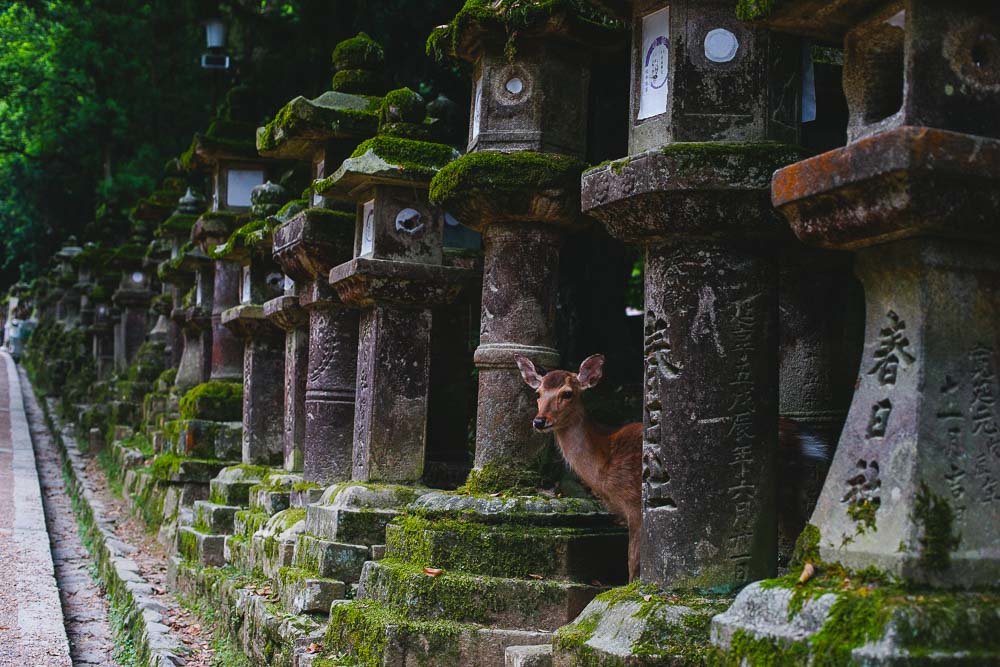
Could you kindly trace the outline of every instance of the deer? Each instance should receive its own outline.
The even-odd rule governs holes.
[[[514,354],[515,360],[525,383],[537,392],[537,413],[532,423],[534,429],[542,433],[551,432],[565,461],[610,512],[624,519],[628,529],[628,560],[629,582],[638,577],[640,560],[641,526],[642,422],[637,422],[614,428],[603,425],[590,418],[582,402],[582,393],[598,384],[602,377],[605,359],[600,353],[584,359],[576,373],[563,370],[553,370],[540,375],[533,363],[525,356]]]
[[[618,428],[605,426],[590,418],[582,402],[582,393],[597,385],[603,376],[605,357],[598,353],[585,359],[576,373],[563,370],[553,370],[541,375],[528,358],[515,353],[515,360],[525,383],[537,392],[537,413],[532,422],[533,428],[540,433],[553,432],[556,443],[565,461],[610,512],[624,519],[628,529],[628,560],[629,582],[639,576],[642,517],[642,482],[643,426],[641,422],[630,423]],[[813,461],[828,465],[835,446],[835,437],[831,440],[809,432],[804,426],[790,419],[778,417],[778,454],[781,461]]]

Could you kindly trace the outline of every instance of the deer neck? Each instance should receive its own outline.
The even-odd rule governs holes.
[[[607,437],[599,425],[584,414],[582,418],[573,423],[555,431],[556,442],[569,466],[588,483],[592,483],[600,466],[604,462]]]

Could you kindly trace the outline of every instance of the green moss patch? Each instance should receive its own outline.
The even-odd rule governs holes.
[[[625,29],[626,23],[623,18],[609,11],[608,4],[589,0],[468,0],[448,25],[437,27],[429,36],[426,47],[427,54],[440,59],[446,55],[453,56],[460,55],[462,44],[474,35],[487,35],[504,45],[507,53],[513,56],[517,37],[521,34],[541,31],[550,22],[573,24],[596,35],[613,34]]]
[[[468,154],[442,168],[433,179],[430,188],[430,198],[432,202],[449,209],[459,204],[472,193],[487,193],[494,197],[502,198],[526,193],[533,196],[540,190],[558,190],[566,192],[569,197],[575,196],[579,198],[580,178],[584,165],[580,160],[564,155],[526,151],[513,153],[490,151],[481,151]]]
[[[954,513],[947,500],[933,493],[925,482],[922,482],[916,498],[913,513],[913,520],[921,529],[919,540],[920,550],[919,565],[930,573],[943,571],[949,567],[951,553],[960,544],[960,536],[954,532]]]
[[[220,421],[239,421],[242,417],[242,406],[243,388],[242,383],[218,381],[212,381],[197,385],[188,391],[180,400],[180,414],[183,419],[200,419]]]

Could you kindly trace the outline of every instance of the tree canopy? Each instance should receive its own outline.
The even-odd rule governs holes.
[[[332,71],[330,55],[336,43],[363,30],[384,45],[391,86],[407,85],[426,94],[443,92],[461,103],[467,96],[467,83],[458,71],[423,57],[424,43],[433,27],[452,18],[463,0],[170,0],[40,0],[15,2],[0,0],[0,286],[37,275],[61,241],[72,235],[115,243],[129,237],[129,209],[162,178],[165,163],[185,150],[195,132],[205,129],[227,89],[236,83],[250,84],[260,95],[261,123],[294,95],[314,96],[329,88]],[[237,66],[225,73],[201,69],[199,59],[205,48],[203,21],[214,16],[223,19],[229,30],[227,50]]]

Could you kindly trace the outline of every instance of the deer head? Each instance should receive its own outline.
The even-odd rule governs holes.
[[[577,373],[561,370],[549,371],[543,376],[538,373],[533,363],[524,356],[515,353],[514,357],[525,383],[537,391],[538,399],[538,408],[536,416],[533,420],[533,426],[538,432],[557,431],[580,422],[586,415],[581,398],[583,392],[597,384],[603,375],[604,356],[599,354],[592,355],[583,361]]]

